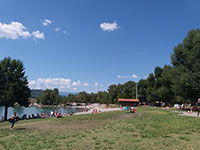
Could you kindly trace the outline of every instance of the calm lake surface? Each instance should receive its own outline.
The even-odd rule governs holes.
[[[35,107],[26,107],[28,108],[22,107],[9,107],[8,110],[8,119],[15,111],[19,117],[21,117],[25,114],[27,114],[27,116],[34,114],[35,116],[38,112],[38,114],[43,113],[49,113],[49,115],[51,111],[54,111],[61,112],[62,116],[65,113],[70,113],[71,111],[75,113],[76,112],[82,111],[85,109],[79,108],[73,108],[69,107],[65,108],[61,107],[47,107],[43,108]],[[3,106],[1,107],[0,108],[0,121],[2,118],[3,115],[4,117],[5,110]]]

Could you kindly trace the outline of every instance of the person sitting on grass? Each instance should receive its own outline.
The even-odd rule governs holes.
[[[22,120],[27,119],[27,115],[25,113],[22,118]]]
[[[50,113],[51,117],[54,117],[54,111],[50,111],[52,112]]]
[[[73,115],[73,111],[71,111],[69,115],[72,116]]]
[[[33,113],[32,115],[32,119],[35,119],[35,117]]]
[[[11,117],[10,115],[9,121],[11,124],[10,130],[13,130],[14,124],[16,122],[17,122],[19,117],[15,114],[17,113],[15,111]]]
[[[32,119],[30,115],[29,114],[28,119]]]
[[[48,113],[46,113],[45,117],[46,115],[46,118],[49,118],[50,117]]]
[[[41,113],[40,116],[40,118],[45,118],[45,114],[43,113]]]
[[[96,114],[98,113],[98,110],[97,109],[93,109],[93,112],[91,113]]]
[[[41,118],[39,114],[37,112],[36,116],[37,114],[37,118]]]
[[[59,111],[56,115],[56,118],[61,118],[62,116],[60,112]]]

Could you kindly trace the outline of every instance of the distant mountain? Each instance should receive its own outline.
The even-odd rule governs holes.
[[[31,89],[31,98],[37,98],[41,96],[43,94],[44,90],[36,89]],[[64,96],[68,96],[69,94],[73,94],[74,95],[79,93],[76,92],[59,92],[59,95]]]
[[[79,93],[76,92],[60,92],[58,93],[62,96],[69,96],[67,95],[72,94],[75,95]]]

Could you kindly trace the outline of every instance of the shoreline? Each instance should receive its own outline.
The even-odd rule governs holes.
[[[78,105],[80,106],[74,105],[70,106],[58,105],[45,105],[37,104],[28,106],[30,107],[34,107],[45,108],[49,107],[62,108],[73,108],[88,109],[92,109],[96,108],[101,109],[99,108],[103,109],[101,108],[108,108],[106,107],[110,108],[106,105],[108,104],[91,103],[93,104],[85,105]],[[115,108],[119,108],[117,107],[112,107]]]
[[[93,104],[92,104],[84,106],[56,106],[50,105],[52,106],[48,105],[50,106],[45,105],[44,107],[44,105],[39,107],[37,106],[28,106],[31,107],[37,107],[42,109],[43,108],[47,108],[47,107],[51,108],[55,107],[56,108],[72,108],[83,109],[79,111],[73,113],[73,115],[89,114],[96,114],[104,112],[114,111],[118,111],[122,110],[118,107],[111,108],[106,105],[107,104],[101,104],[95,103]],[[61,115],[63,116],[64,118],[66,114],[65,113]],[[1,119],[0,117],[0,122],[5,122]]]
[[[78,115],[87,114],[96,114],[104,112],[116,111],[120,111],[122,109],[118,108],[102,108],[104,109],[100,108],[93,108],[95,109],[90,109],[90,110],[86,112],[82,111],[84,112],[78,112],[74,113],[74,115]],[[98,111],[95,113],[92,111],[94,110],[96,109]]]
[[[87,111],[77,112],[73,113],[73,115],[78,115],[91,114],[97,114],[105,112],[118,111],[122,110],[119,108],[105,108],[101,109],[97,108],[94,108],[94,109],[91,109]],[[68,116],[70,115],[66,116],[63,114],[61,118],[63,118],[70,117]],[[43,118],[39,118],[41,119],[52,118],[50,117],[45,117]],[[93,110],[95,109],[98,111],[95,113],[93,111]],[[4,120],[0,120],[0,122],[6,122]],[[38,118],[30,118],[33,119],[40,119]],[[23,119],[26,120],[31,120],[29,119]]]

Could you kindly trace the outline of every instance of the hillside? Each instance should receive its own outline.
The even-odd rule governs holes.
[[[42,95],[42,94],[44,91],[45,90],[35,89],[31,89],[31,98],[37,98]],[[73,94],[74,95],[78,93],[76,92],[59,92],[59,95],[64,96],[68,96],[69,94]]]

